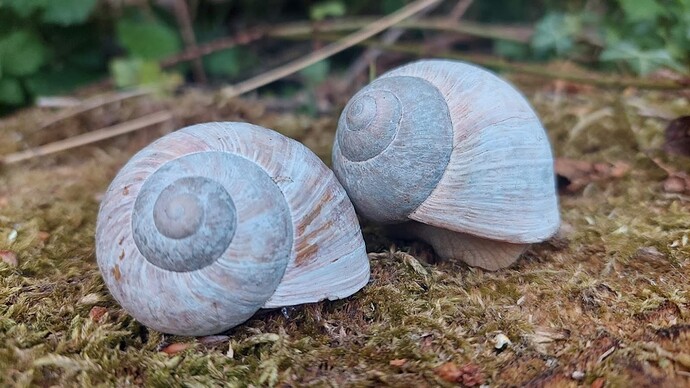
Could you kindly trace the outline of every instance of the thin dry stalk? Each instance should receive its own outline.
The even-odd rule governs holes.
[[[368,68],[370,68],[383,51],[376,48],[368,48],[350,67],[346,73],[344,80],[344,84],[350,84],[364,71]],[[386,44],[394,44],[402,36],[405,31],[403,28],[394,28],[387,31],[380,40]],[[429,7],[421,11],[416,15],[411,18],[411,20],[416,20],[432,11],[435,7]],[[470,3],[474,0],[460,0],[459,3],[468,2]]]
[[[595,76],[590,73],[581,74],[551,70],[539,65],[534,65],[522,63],[508,62],[502,59],[486,56],[462,54],[454,51],[430,52],[427,47],[417,44],[401,44],[387,45],[374,41],[363,41],[356,44],[367,47],[377,47],[387,51],[405,53],[420,57],[427,57],[431,55],[438,58],[454,59],[469,62],[492,69],[529,75],[540,78],[557,79],[601,87],[618,88],[632,87],[641,89],[656,90],[690,90],[690,80],[657,80],[610,76]],[[322,40],[338,41],[338,35],[328,34],[320,34],[315,37]],[[312,37],[301,36],[303,37],[285,37],[285,39],[311,39]]]
[[[272,70],[231,87],[226,88],[221,92],[227,97],[235,97],[256,89],[260,87],[287,76],[316,63],[369,38],[434,4],[438,3],[441,0],[418,0],[389,15],[380,19],[357,32],[310,54],[276,69]]]
[[[173,115],[167,111],[160,111],[136,119],[66,139],[4,156],[0,158],[0,165],[17,163],[23,161],[55,153],[61,152],[107,139],[115,137],[124,134],[167,122],[173,119]]]
[[[97,108],[114,103],[123,101],[132,98],[143,96],[149,94],[149,91],[143,89],[133,90],[135,91],[113,93],[109,93],[92,97],[88,99],[73,109],[66,110],[42,124],[40,129],[42,129],[67,119],[84,113]]]
[[[193,25],[190,14],[189,9],[185,0],[176,0],[174,4],[174,10],[175,16],[181,29],[181,34],[187,49],[195,50],[197,46],[196,39],[193,28]],[[193,69],[195,79],[202,84],[207,82],[207,79],[201,58],[199,57],[192,60],[192,71]]]

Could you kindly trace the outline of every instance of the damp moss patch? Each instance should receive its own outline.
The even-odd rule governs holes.
[[[681,170],[686,162],[660,153],[667,117],[690,113],[690,103],[679,95],[635,92],[586,92],[570,95],[543,90],[527,92],[547,128],[557,156],[597,162],[626,161],[632,169],[621,178],[592,182],[578,192],[560,196],[563,229],[548,242],[532,246],[514,266],[493,274],[458,263],[438,262],[428,247],[416,243],[387,240],[375,226],[363,225],[372,267],[372,281],[360,292],[348,299],[263,312],[222,336],[201,339],[167,336],[141,326],[116,304],[102,283],[94,257],[94,226],[101,195],[118,170],[134,152],[169,130],[197,122],[217,120],[245,120],[273,128],[305,143],[328,163],[337,115],[316,118],[272,111],[255,102],[224,101],[206,92],[190,91],[169,101],[138,99],[69,118],[40,131],[40,123],[55,116],[36,109],[22,112],[1,123],[2,153],[124,121],[142,113],[166,109],[175,113],[174,123],[67,153],[2,168],[0,175],[0,249],[16,253],[18,266],[0,262],[0,384],[4,386],[119,386],[128,384],[154,386],[306,386],[450,386],[447,364],[479,367],[467,384],[479,381],[492,386],[534,385],[551,386],[680,386],[690,384],[690,241],[690,197],[663,192],[664,173],[652,159],[657,158]],[[502,350],[494,347],[500,334],[511,340]]]

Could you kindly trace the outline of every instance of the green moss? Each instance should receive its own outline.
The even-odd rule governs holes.
[[[673,359],[648,350],[645,344],[657,343],[670,352],[682,352],[682,335],[669,339],[658,334],[690,323],[687,269],[690,262],[690,202],[686,196],[663,193],[660,183],[666,176],[650,158],[654,154],[680,169],[686,161],[669,158],[655,150],[663,141],[664,120],[640,115],[641,107],[669,106],[680,113],[690,113],[688,100],[658,93],[619,94],[600,92],[554,98],[550,92],[528,92],[549,131],[557,155],[593,161],[625,161],[633,167],[626,177],[590,183],[582,192],[561,196],[561,213],[567,232],[548,242],[532,246],[512,268],[491,274],[459,263],[435,262],[433,252],[423,245],[388,240],[379,228],[368,224],[363,228],[372,264],[372,282],[360,292],[347,299],[261,313],[210,346],[191,338],[169,337],[142,327],[117,305],[103,285],[95,262],[93,237],[99,197],[120,166],[137,150],[163,132],[145,132],[62,155],[4,168],[0,174],[0,248],[17,252],[19,267],[0,264],[0,385],[20,386],[47,385],[248,386],[289,384],[303,386],[447,386],[434,369],[446,362],[479,364],[486,382],[496,387],[517,384],[575,386],[579,383],[570,377],[575,370],[585,372],[585,385],[603,377],[608,386],[687,384],[687,369]],[[216,96],[190,91],[171,102],[156,102],[155,107],[173,105],[183,124],[221,119],[248,121],[274,128],[304,142],[328,163],[336,115],[319,119],[269,112],[259,104],[236,101],[219,103]],[[28,110],[1,127],[4,151],[22,148],[18,138],[40,139],[36,132],[38,116]],[[95,126],[93,117],[81,124],[77,119],[56,124],[51,135],[84,131]],[[494,339],[499,332],[508,336],[513,344],[500,353],[494,347]],[[172,342],[191,345],[173,356],[160,351]],[[121,108],[104,108],[104,115],[126,115],[134,109],[126,104]],[[643,257],[636,253],[642,248],[654,247],[660,254]],[[91,317],[94,306],[107,311],[99,320]],[[613,352],[600,362],[599,358],[613,347]]]

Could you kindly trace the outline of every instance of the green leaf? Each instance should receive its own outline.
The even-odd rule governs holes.
[[[111,73],[115,81],[116,87],[125,88],[139,86],[146,86],[161,94],[167,93],[173,90],[183,82],[182,78],[179,74],[164,72],[156,61],[147,61],[137,58],[132,59],[116,59],[111,62]]]
[[[89,16],[92,12],[98,0],[63,0],[57,1],[53,0],[46,2],[42,19],[46,22],[66,26],[81,23],[87,20]]]
[[[139,77],[140,67],[143,66],[143,61],[139,59],[114,59],[110,65],[110,70],[116,86],[120,88],[130,87],[139,83]]]
[[[322,60],[300,71],[300,75],[306,80],[307,84],[312,85],[317,85],[325,80],[328,75],[330,64],[329,60]]]
[[[29,31],[17,31],[0,39],[0,74],[8,74],[16,76],[22,76],[31,74],[37,71],[44,63],[46,59],[46,50],[37,35]]]
[[[256,58],[252,53],[245,49],[238,47],[237,47],[217,52],[207,56],[203,59],[206,70],[212,75],[217,76],[225,76],[234,77],[239,75],[242,70],[256,63]]]
[[[665,7],[656,0],[617,0],[626,16],[626,18],[629,22],[650,21],[654,21],[658,17],[666,13]]]
[[[387,14],[391,13],[401,8],[406,4],[406,0],[383,0],[381,3],[381,7],[383,12]]]
[[[312,20],[319,21],[324,19],[328,17],[339,17],[345,15],[346,11],[345,5],[342,1],[338,0],[328,0],[315,4],[310,7],[310,17]]]
[[[23,91],[19,80],[12,78],[4,78],[0,80],[0,103],[11,105],[21,105],[25,100]]]
[[[124,20],[118,23],[116,28],[118,40],[131,56],[146,59],[161,59],[179,51],[180,47],[180,42],[176,32],[160,22],[136,22]]]
[[[506,58],[513,59],[524,59],[528,57],[529,52],[528,47],[524,44],[516,42],[498,39],[494,41],[493,51],[498,55]]]
[[[64,68],[54,69],[39,72],[26,79],[25,84],[28,91],[35,96],[49,96],[68,92],[79,86],[93,82],[104,76],[102,73],[78,67],[68,67]]]
[[[29,16],[35,11],[44,7],[49,0],[5,0],[0,2],[0,7],[5,6],[10,8],[19,16],[24,18]]]
[[[600,54],[600,61],[622,61],[626,63],[637,73],[641,75],[645,75],[661,67],[667,67],[672,68],[681,72],[685,70],[682,65],[675,61],[671,55],[667,50],[663,49],[643,50],[632,42],[622,41],[614,45],[607,48]]]
[[[573,50],[574,46],[574,37],[581,31],[581,23],[577,15],[568,15],[560,13],[552,12],[547,14],[544,18],[537,23],[531,44],[536,51],[541,54],[546,54],[554,51],[556,55],[562,56]]]

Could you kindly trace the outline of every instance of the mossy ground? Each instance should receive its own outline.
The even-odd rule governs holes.
[[[593,182],[577,193],[560,196],[563,227],[558,237],[533,247],[511,268],[493,273],[454,263],[438,263],[425,245],[386,240],[375,226],[363,226],[372,265],[371,283],[349,299],[262,313],[222,337],[202,339],[169,337],[142,327],[115,304],[102,283],[95,260],[93,234],[100,195],[118,170],[132,154],[165,131],[205,120],[243,120],[273,128],[303,142],[328,162],[337,113],[319,119],[271,110],[258,101],[225,100],[210,92],[188,91],[172,100],[156,101],[149,97],[133,99],[80,114],[43,129],[38,125],[56,114],[32,108],[0,123],[0,154],[131,119],[142,113],[167,108],[176,115],[175,123],[66,153],[4,168],[0,174],[0,247],[17,253],[19,266],[0,265],[0,385],[18,386],[133,385],[159,386],[268,385],[317,386],[422,386],[451,385],[437,368],[446,363],[478,365],[483,383],[492,386],[690,386],[690,243],[690,197],[664,193],[661,184],[666,174],[651,161],[662,144],[665,117],[690,113],[689,100],[677,94],[587,90],[572,94],[543,87],[527,93],[547,127],[557,156],[604,162],[625,161],[632,167],[624,178]],[[494,349],[494,340],[501,332],[513,342],[501,352]],[[183,350],[172,354],[160,351],[171,343]]]

